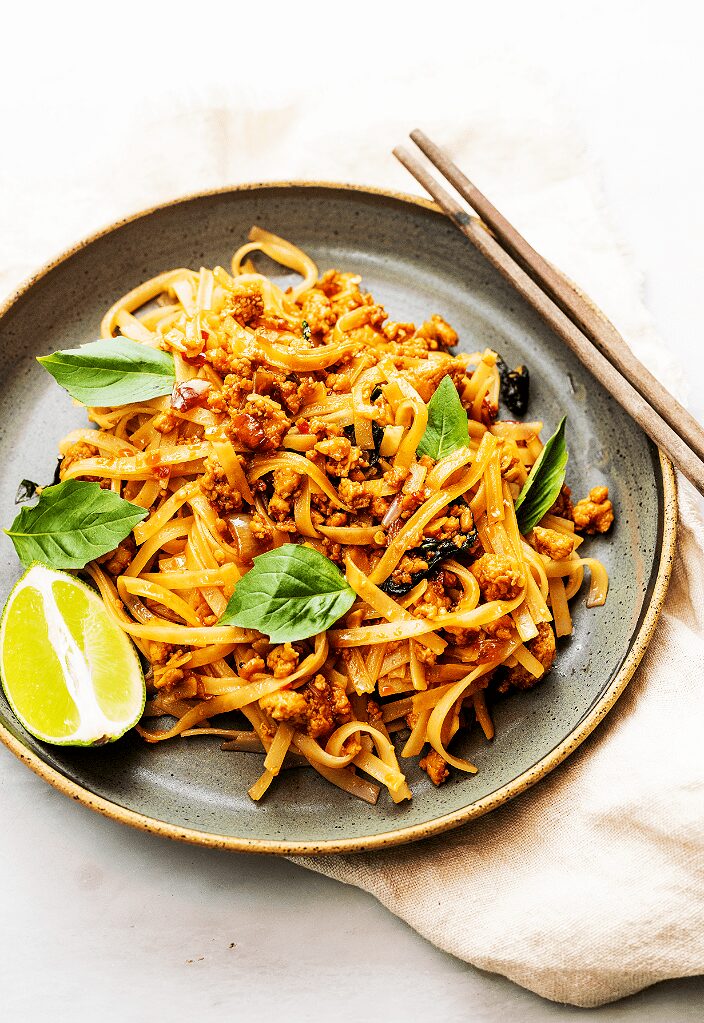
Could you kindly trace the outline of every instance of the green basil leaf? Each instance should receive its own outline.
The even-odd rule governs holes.
[[[349,610],[355,599],[355,593],[336,566],[327,558],[312,548],[290,544],[285,545],[254,558],[254,565],[237,584],[219,624],[255,629],[265,634],[275,643],[291,642],[308,638],[327,629]]]
[[[468,416],[461,403],[456,387],[449,376],[445,376],[428,404],[428,423],[424,434],[418,446],[417,452],[419,456],[428,455],[436,461],[460,448],[468,445]]]
[[[566,418],[563,417],[553,435],[549,438],[533,466],[515,504],[519,528],[522,534],[528,534],[555,503],[564,482],[568,455],[565,440],[565,428]]]
[[[75,399],[88,406],[118,406],[171,393],[175,382],[173,355],[137,342],[120,337],[109,340],[99,340],[76,348],[54,353],[37,359],[62,387]]]
[[[124,500],[111,491],[102,490],[97,482],[68,480],[56,485],[44,488],[36,506],[22,508],[10,528],[4,531],[12,540],[22,565],[26,568],[36,561],[55,569],[82,568],[90,561],[115,549],[130,532],[134,526],[148,515],[148,511]]]

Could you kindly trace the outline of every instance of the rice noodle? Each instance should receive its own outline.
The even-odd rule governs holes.
[[[455,356],[446,351],[454,332],[435,315],[420,328],[390,321],[353,274],[329,271],[320,278],[314,262],[300,247],[255,226],[225,268],[174,269],[144,282],[113,304],[101,322],[102,338],[122,337],[172,356],[173,375],[157,398],[87,410],[93,428],[75,429],[61,441],[61,480],[87,479],[149,512],[115,550],[86,565],[112,621],[132,639],[146,661],[149,697],[139,732],[153,746],[179,736],[223,739],[223,750],[262,755],[263,765],[248,794],[257,802],[284,782],[283,768],[304,764],[341,789],[374,805],[382,786],[395,803],[411,797],[392,739],[399,735],[402,758],[419,756],[428,746],[444,763],[470,774],[476,767],[449,750],[461,730],[476,722],[488,741],[495,735],[490,708],[496,690],[543,678],[547,630],[563,638],[573,631],[569,605],[589,571],[588,607],[605,603],[609,579],[603,564],[582,554],[567,500],[560,499],[538,524],[557,533],[539,545],[534,531],[522,535],[514,504],[542,448],[542,421],[494,422],[500,387],[497,354],[491,349]],[[261,630],[219,624],[240,581],[265,555],[291,543],[304,544],[332,561],[356,596],[348,612],[315,636],[293,630],[291,642],[271,642],[268,615],[287,603],[277,593],[261,592]],[[440,459],[418,453],[429,423],[428,403],[444,378],[450,378],[468,415],[467,434]],[[292,285],[259,272],[259,252],[300,277]],[[308,631],[321,627],[322,611],[308,620]],[[309,611],[298,606],[291,619],[305,619]],[[572,552],[557,560],[539,551]],[[484,553],[486,573],[474,568]]]

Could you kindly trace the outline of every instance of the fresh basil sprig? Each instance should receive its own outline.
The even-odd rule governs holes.
[[[565,440],[565,428],[566,418],[563,417],[553,435],[549,438],[533,466],[515,504],[519,528],[522,534],[528,534],[555,503],[564,482],[568,455]]]
[[[171,393],[175,383],[174,358],[168,353],[125,338],[116,338],[109,340],[99,340],[74,349],[56,352],[37,360],[73,398],[88,406],[118,406]]]
[[[423,436],[418,446],[417,452],[419,456],[428,455],[436,461],[458,449],[468,445],[468,416],[461,403],[456,387],[449,376],[445,375],[428,404],[428,422]]]
[[[336,566],[326,557],[312,548],[290,544],[285,544],[255,558],[253,566],[237,584],[219,624],[255,629],[267,635],[273,643],[292,642],[308,638],[327,629],[350,609],[355,599],[355,593]]]
[[[68,480],[57,485],[44,488],[36,505],[22,508],[9,529],[4,530],[13,543],[22,565],[26,568],[36,561],[55,569],[82,568],[90,561],[115,549],[134,527],[148,515],[147,510],[126,501],[113,492],[104,490],[95,482]]]

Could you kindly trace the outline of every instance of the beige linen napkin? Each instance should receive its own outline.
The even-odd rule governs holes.
[[[664,978],[697,974],[704,968],[704,768],[701,735],[704,707],[704,532],[692,490],[681,486],[681,526],[671,588],[655,638],[635,678],[604,724],[561,768],[514,802],[460,830],[423,843],[384,853],[299,860],[303,865],[365,889],[438,946],[482,968],[503,974],[548,998],[589,1006],[616,999]],[[388,153],[416,125],[444,143],[540,250],[580,284],[611,317],[642,358],[681,394],[681,384],[641,302],[638,276],[611,230],[580,149],[566,130],[552,98],[524,72],[475,60],[469,69],[426,70],[420,82],[412,71],[386,83],[382,113],[378,96],[356,81],[353,109],[333,87],[322,97],[301,79],[269,95],[218,88],[187,102],[168,97],[148,101],[122,77],[120,98],[110,110],[73,109],[57,106],[42,131],[0,166],[0,192],[10,198],[0,239],[0,286],[5,290],[61,246],[117,216],[189,191],[243,181],[300,177],[361,182],[414,191],[414,184]],[[45,152],[52,151],[51,176],[45,172]],[[6,109],[7,123],[27,113]]]

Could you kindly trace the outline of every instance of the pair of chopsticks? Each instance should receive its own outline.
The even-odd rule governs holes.
[[[403,147],[394,148],[393,153],[483,256],[502,274],[552,328],[589,371],[700,492],[704,495],[704,429],[634,355],[612,324],[533,248],[453,162],[445,151],[418,129],[409,136],[427,158],[478,216],[472,216],[431,174],[416,156]]]

